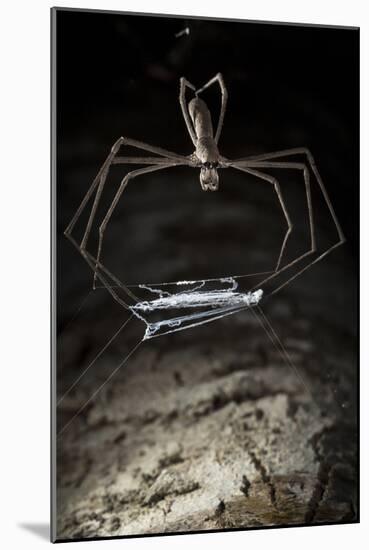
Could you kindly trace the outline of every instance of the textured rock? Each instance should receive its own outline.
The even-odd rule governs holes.
[[[211,345],[215,324],[201,329],[200,338],[192,330],[170,339],[160,348],[160,342],[143,344],[132,359],[71,424],[62,436],[59,445],[59,538],[71,538],[240,527],[354,521],[356,516],[355,472],[356,462],[355,439],[353,423],[354,402],[344,410],[323,375],[325,361],[311,325],[295,329],[288,343],[296,365],[309,383],[314,399],[307,392],[294,370],[284,363],[249,317],[245,316],[234,325],[230,319],[219,322],[223,341]],[[340,368],[340,390],[351,396],[349,354],[345,345],[340,349],[331,332],[337,329],[326,325],[326,342],[331,335],[335,347],[327,350],[331,364],[337,358],[346,369]],[[85,385],[81,382],[78,389],[61,410],[65,419],[70,418],[88,396],[93,386],[91,380]],[[108,374],[109,354],[99,374],[92,379],[94,386]],[[250,351],[244,332],[253,343]]]

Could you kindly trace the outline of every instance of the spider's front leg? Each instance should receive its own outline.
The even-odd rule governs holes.
[[[238,159],[234,162],[247,162],[255,160],[260,162],[280,158],[301,155],[305,156],[312,171],[317,181],[336,227],[339,239],[342,245],[345,241],[345,237],[335,212],[331,201],[328,195],[327,191],[317,167],[314,157],[308,148],[304,147],[298,147],[294,148],[283,150],[257,155],[250,156],[245,158]]]
[[[94,277],[96,277],[97,270],[100,263],[100,259],[102,250],[103,239],[106,228],[109,221],[119,200],[129,181],[141,175],[171,167],[180,166],[178,165],[189,164],[183,162],[169,161],[167,158],[167,161],[160,164],[139,169],[129,172],[122,180],[110,206],[99,228],[99,237],[98,248],[94,273]]]
[[[304,154],[307,158],[310,168],[315,176],[336,228],[338,236],[338,241],[288,279],[270,294],[274,294],[280,290],[308,269],[313,265],[318,262],[336,248],[345,242],[345,238],[330,200],[324,184],[316,166],[315,162],[309,150],[305,148],[295,148],[286,150],[257,155],[231,161],[230,165],[236,168],[241,166],[245,167],[274,168],[280,168],[285,169],[298,168],[303,169],[306,190],[311,238],[311,249],[294,259],[262,282],[265,283],[317,251],[315,239],[315,230],[309,178],[309,171],[306,164],[286,161],[282,162],[273,160],[280,158],[292,156],[299,154]]]
[[[244,167],[240,165],[234,165],[233,167],[245,173],[252,175],[269,183],[272,184],[283,212],[287,225],[287,229],[282,243],[277,262],[276,266],[273,272],[274,273],[279,271],[288,239],[293,229],[293,225],[286,205],[282,194],[278,180],[275,177],[253,169]]]
[[[143,142],[124,137],[120,137],[113,145],[110,152],[93,181],[91,185],[64,233],[68,236],[72,233],[73,229],[86,206],[93,194],[97,186],[99,186],[85,232],[80,246],[85,250],[89,234],[99,200],[109,171],[112,164],[159,164],[166,161],[173,162],[171,161],[187,162],[187,158],[183,156],[156,146],[152,146]],[[117,155],[122,145],[134,147],[160,156],[155,157],[118,157]]]
[[[101,198],[110,168],[114,164],[149,164],[150,168],[143,169],[145,172],[152,171],[174,165],[181,164],[191,164],[188,158],[173,152],[132,139],[121,137],[114,144],[108,156],[104,162],[73,217],[65,231],[65,235],[74,243],[87,262],[87,245],[91,230]],[[72,232],[75,226],[95,191],[96,193],[85,230],[80,244],[77,243],[72,236]],[[121,157],[117,155],[122,145],[134,147],[159,155],[155,157]],[[93,288],[96,288],[97,269],[95,267],[94,272]],[[131,177],[134,171],[127,175]],[[111,278],[112,274],[106,270]],[[91,262],[91,257],[88,262]]]
[[[288,228],[282,244],[276,269],[270,276],[263,280],[260,284],[264,284],[310,255],[316,251],[315,227],[314,222],[309,173],[305,164],[293,162],[271,162],[251,160],[246,162],[242,160],[240,161],[230,161],[229,166],[252,174],[273,184],[279,200],[280,204],[288,225]],[[260,172],[256,172],[254,168],[272,168],[295,169],[303,172],[309,219],[310,243],[310,249],[282,267],[281,263],[289,235],[291,234],[293,227],[280,188],[278,181],[274,176]]]

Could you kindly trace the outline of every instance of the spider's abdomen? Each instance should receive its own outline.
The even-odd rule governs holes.
[[[196,148],[196,155],[200,162],[204,164],[207,163],[214,164],[219,161],[219,152],[213,136],[213,127],[210,112],[205,102],[199,98],[193,98],[189,104],[189,111],[194,127],[197,139]]]
[[[214,134],[210,112],[205,102],[201,99],[196,97],[190,101],[189,106],[188,104],[189,113],[191,117],[196,135],[198,139],[205,138],[205,137],[212,138]]]

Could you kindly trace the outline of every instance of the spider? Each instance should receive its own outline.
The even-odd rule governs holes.
[[[194,147],[193,153],[186,156],[122,136],[116,141],[67,228],[65,233],[86,260],[94,272],[93,288],[98,277],[115,299],[126,308],[130,307],[116,293],[106,279],[112,280],[137,302],[137,297],[112,274],[100,261],[104,236],[107,226],[116,206],[129,182],[142,175],[179,166],[186,166],[200,170],[199,178],[202,190],[214,192],[219,191],[219,170],[231,168],[251,175],[271,185],[278,199],[287,226],[274,271],[259,284],[263,284],[317,252],[310,183],[310,174],[314,174],[335,225],[338,235],[338,241],[290,277],[271,293],[274,294],[345,241],[343,233],[312,155],[306,147],[294,148],[230,160],[219,153],[218,143],[222,130],[228,95],[222,74],[219,73],[198,89],[183,76],[180,80],[180,88],[179,101],[185,123]],[[293,229],[293,225],[277,178],[262,170],[275,168],[300,171],[303,175],[309,219],[310,246],[308,250],[281,267],[288,239]],[[119,164],[149,165],[131,171],[123,178],[99,228],[98,248],[96,258],[87,249],[88,240],[110,167]],[[213,84],[218,84],[221,92],[221,109],[215,133],[209,108],[200,95]],[[71,235],[74,227],[94,192],[96,193],[83,237],[79,244]],[[143,150],[157,156],[138,157],[118,156],[122,146],[129,146]],[[192,90],[195,97],[187,103],[186,96],[186,89]],[[286,160],[296,155],[304,156],[302,161]]]

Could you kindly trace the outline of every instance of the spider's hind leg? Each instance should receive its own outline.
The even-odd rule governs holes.
[[[186,88],[190,88],[192,90],[196,93],[196,89],[194,85],[189,82],[186,78],[182,77],[180,80],[180,89],[179,100],[182,112],[186,125],[188,131],[195,148],[197,143],[197,138],[195,130],[189,113],[185,95],[186,91]]]

